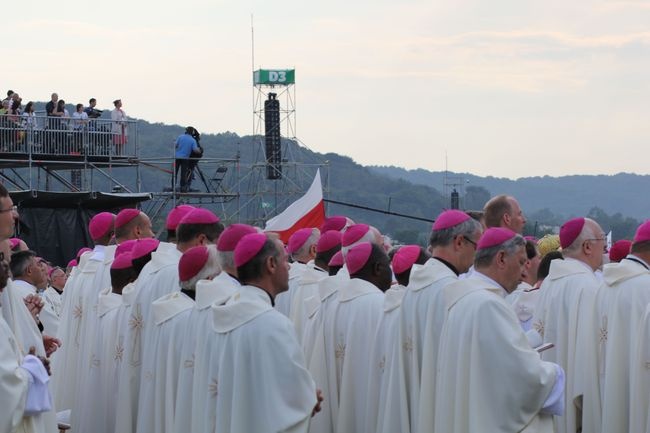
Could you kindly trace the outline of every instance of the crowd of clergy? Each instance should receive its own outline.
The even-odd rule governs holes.
[[[650,396],[650,221],[641,224],[632,240],[606,251],[606,234],[594,219],[574,218],[563,224],[558,233],[538,240],[521,236],[526,219],[515,197],[502,195],[491,198],[480,213],[446,210],[436,217],[427,246],[410,245],[390,246],[377,228],[340,216],[328,216],[320,226],[297,229],[283,242],[283,235],[243,224],[224,225],[210,209],[177,205],[166,217],[167,241],[155,240],[149,217],[138,209],[97,213],[87,227],[95,246],[82,251],[61,291],[55,285],[48,302],[41,290],[48,273],[27,245],[10,242],[17,213],[6,189],[0,185],[0,224],[2,308],[0,343],[0,432],[55,432],[62,428],[81,433],[206,433],[305,432],[340,433],[649,432]]]

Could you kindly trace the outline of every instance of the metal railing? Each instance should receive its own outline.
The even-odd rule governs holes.
[[[24,115],[0,115],[0,153],[36,155],[60,155],[71,156],[82,155],[92,157],[138,157],[138,134],[137,121],[113,121],[109,119],[76,119],[72,117],[51,117],[39,115],[30,116]]]

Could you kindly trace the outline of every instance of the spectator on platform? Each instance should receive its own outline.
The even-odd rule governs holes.
[[[191,184],[194,165],[192,160],[190,158],[198,156],[203,153],[196,139],[201,136],[198,131],[191,126],[188,126],[183,134],[176,139],[175,146],[175,156],[176,160],[175,165],[175,169],[176,177],[178,177],[178,172],[180,167],[180,192],[189,192]]]
[[[22,120],[22,124],[24,128],[28,130],[36,128],[36,119],[34,105],[34,101],[29,101],[26,105],[21,116]]]
[[[76,110],[72,116],[72,123],[74,134],[74,151],[78,153],[81,149],[83,140],[83,134],[88,124],[88,114],[84,110],[83,104],[79,103],[76,106]]]
[[[46,152],[51,152],[58,148],[63,139],[63,138],[60,132],[61,126],[61,118],[65,113],[59,109],[58,102],[58,93],[52,93],[50,101],[46,105],[46,112],[48,119],[47,127],[50,131],[44,144]]]
[[[115,145],[115,150],[117,155],[121,155],[123,147],[127,144],[128,131],[127,130],[127,116],[122,107],[122,103],[120,99],[118,99],[113,102],[115,107],[111,112],[113,140]]]
[[[87,115],[89,119],[95,119],[100,117],[102,113],[102,110],[99,110],[95,108],[97,103],[95,98],[90,98],[88,107],[85,108],[84,111]]]

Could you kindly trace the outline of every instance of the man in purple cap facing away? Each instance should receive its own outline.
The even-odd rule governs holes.
[[[388,395],[400,395],[395,404],[390,405],[384,413],[380,413],[381,418],[378,423],[378,431],[383,432],[399,431],[408,433],[417,431],[421,383],[427,396],[423,404],[432,406],[435,396],[435,370],[439,336],[442,329],[445,307],[442,288],[458,279],[458,275],[467,272],[473,261],[476,245],[482,232],[481,225],[464,212],[457,210],[447,210],[440,214],[433,225],[429,245],[432,256],[423,266],[414,266],[411,272],[410,281],[400,307],[399,322],[399,331],[394,342],[387,342],[387,347],[393,348],[391,356],[395,361],[390,363],[387,371],[388,381]],[[424,380],[422,376],[425,364],[430,375]],[[424,354],[430,355],[429,365],[423,360]],[[423,415],[429,417],[432,411],[427,410]]]
[[[620,431],[625,432],[646,431],[647,424],[646,417],[649,406],[647,382],[637,375],[643,369],[643,375],[647,376],[646,359],[639,363],[635,357],[639,344],[648,347],[644,340],[649,337],[643,332],[636,338],[636,334],[641,323],[647,306],[650,302],[650,220],[638,226],[630,251],[619,263],[614,262],[604,266],[603,271],[604,282],[597,291],[593,319],[590,326],[592,343],[586,346],[591,348],[591,359],[596,360],[587,371],[589,383],[594,383],[591,391],[602,409],[602,432]],[[601,338],[605,330],[607,338]],[[638,389],[633,393],[634,385]]]
[[[291,318],[291,310],[295,289],[299,282],[301,276],[307,268],[310,263],[313,267],[313,260],[316,255],[316,245],[320,236],[320,231],[316,228],[303,228],[292,234],[287,244],[287,251],[293,261],[290,263],[289,284],[289,290],[280,294],[275,301],[275,308],[282,313]]]
[[[514,312],[504,298],[518,286],[527,259],[524,238],[507,229],[493,228],[486,230],[479,241],[474,261],[475,271],[470,277],[447,286],[445,290],[447,314],[441,335],[436,380],[435,420],[433,426],[419,426],[420,430],[450,433],[552,431],[552,415],[560,415],[563,410],[564,373],[557,364],[541,361],[539,355],[529,344]]]
[[[555,419],[556,431],[560,433],[574,433],[582,428],[585,432],[598,431],[600,423],[599,405],[594,402],[595,394],[588,390],[590,384],[586,382],[586,367],[591,361],[586,358],[591,351],[585,344],[591,344],[589,336],[591,330],[587,329],[593,316],[591,311],[594,307],[594,298],[600,283],[594,272],[602,266],[603,254],[606,244],[606,236],[601,227],[594,221],[588,218],[574,218],[564,223],[560,230],[560,240],[564,260],[555,260],[551,262],[549,274],[540,287],[540,293],[532,323],[534,328],[528,334],[531,342],[544,343],[552,343],[555,347],[542,353],[542,359],[557,363],[563,367],[567,374],[566,399],[566,414]]]
[[[364,241],[347,250],[345,262],[351,278],[340,286],[337,299],[329,310],[324,313],[321,334],[316,337],[320,339],[314,346],[311,369],[318,386],[323,388],[325,400],[323,414],[313,422],[319,431],[331,427],[336,432],[365,432],[365,418],[368,384],[368,368],[373,335],[376,331],[383,312],[384,292],[390,288],[392,277],[389,260],[382,247]]]
[[[304,363],[304,358],[290,321],[272,307],[274,296],[288,289],[288,270],[287,255],[281,242],[264,233],[253,233],[242,237],[235,249],[234,259],[242,286],[229,302],[221,306],[213,306],[213,331],[208,341],[209,351],[204,358],[209,369],[207,382],[201,383],[199,396],[195,395],[196,404],[204,404],[208,411],[200,419],[193,419],[191,429],[184,425],[186,431],[213,431],[225,433],[307,432],[312,414],[318,408],[317,391]]]

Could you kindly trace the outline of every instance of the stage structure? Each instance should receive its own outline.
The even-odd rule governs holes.
[[[329,163],[310,150],[297,136],[296,111],[296,69],[261,69],[253,70],[253,132],[251,145],[253,150],[253,162],[242,178],[242,182],[239,215],[241,219],[262,226],[267,220],[281,212],[290,204],[306,192],[312,182],[318,168],[320,168],[325,195],[329,188]]]

